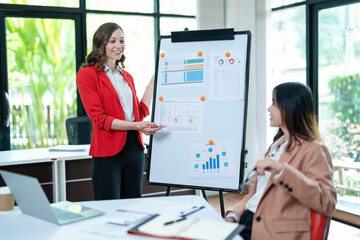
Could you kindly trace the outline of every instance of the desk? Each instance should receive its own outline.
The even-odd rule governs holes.
[[[89,145],[83,145],[85,151],[51,151],[47,148],[28,149],[18,150],[0,151],[0,167],[1,169],[15,172],[35,177],[39,180],[46,194],[51,202],[61,201],[66,199],[65,161],[68,160],[90,159],[91,158],[88,154]]]
[[[88,201],[94,199],[91,176],[92,163],[91,158],[88,154],[90,145],[77,145],[86,150],[82,151],[51,151],[47,148],[17,150],[5,151],[0,151],[0,169],[35,177],[38,179],[50,202],[56,202],[65,200],[74,201]],[[145,183],[146,176],[144,176],[143,183],[143,196],[154,196],[165,195],[166,190],[166,186],[152,186]],[[195,190],[173,188],[172,194],[194,194]],[[5,185],[0,176],[0,186]]]
[[[185,196],[176,196],[152,198],[129,199],[119,200],[95,201],[80,203],[86,206],[96,208],[105,211],[105,215],[66,225],[60,226],[23,214],[17,208],[10,212],[6,213],[0,213],[0,233],[1,239],[10,239],[14,240],[21,239],[35,239],[39,240],[46,239],[84,239],[88,240],[95,239],[149,239],[144,237],[134,236],[130,236],[125,232],[134,225],[126,226],[120,226],[107,223],[106,218],[107,214],[110,214],[120,208],[124,208],[139,201],[152,201],[155,199],[176,203],[183,203],[204,205],[205,208],[193,214],[192,217],[199,217],[216,220],[224,221],[221,217],[211,206],[205,199],[199,196],[187,195]],[[233,239],[242,239],[239,235]]]

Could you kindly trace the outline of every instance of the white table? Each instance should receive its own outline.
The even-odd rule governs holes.
[[[22,239],[35,239],[39,240],[46,239],[67,239],[84,239],[88,240],[95,239],[142,239],[149,239],[144,237],[128,235],[127,230],[134,226],[121,226],[107,223],[106,218],[119,208],[125,208],[130,205],[141,201],[145,204],[155,200],[171,202],[175,207],[178,202],[178,204],[185,203],[193,205],[204,205],[205,208],[191,215],[193,217],[199,217],[216,220],[224,221],[220,215],[213,209],[209,203],[199,196],[189,195],[185,196],[176,196],[152,198],[146,198],[119,200],[98,201],[84,202],[80,203],[86,206],[96,208],[105,211],[105,215],[61,226],[56,225],[24,214],[16,207],[12,212],[0,213],[0,238],[13,240]],[[238,234],[234,239],[242,239]],[[179,208],[179,211],[184,210]]]
[[[66,199],[65,161],[70,160],[74,160],[87,159],[92,158],[88,155],[89,151],[89,145],[78,145],[84,148],[84,151],[50,151],[49,148],[26,149],[22,150],[18,150],[0,151],[0,166],[5,166],[25,164],[44,163],[48,162],[52,163],[53,189],[53,196],[54,202],[62,201]]]

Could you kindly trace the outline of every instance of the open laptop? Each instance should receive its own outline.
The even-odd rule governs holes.
[[[66,201],[50,204],[40,184],[36,178],[1,170],[0,173],[11,192],[18,206],[24,214],[26,214],[57,224],[61,225],[70,223],[97,216],[104,214],[103,211],[98,210],[83,206],[82,205]]]

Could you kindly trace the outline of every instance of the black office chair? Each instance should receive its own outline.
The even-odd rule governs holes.
[[[66,121],[66,128],[69,141],[70,146],[71,145],[86,144],[90,144],[92,136],[92,122],[88,116],[81,116],[77,117],[69,117]]]

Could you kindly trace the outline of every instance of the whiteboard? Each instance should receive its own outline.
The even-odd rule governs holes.
[[[174,36],[161,36],[158,44],[152,117],[152,121],[159,125],[167,126],[150,137],[150,145],[148,151],[147,184],[175,187],[197,188],[215,190],[238,191],[243,178],[245,157],[245,138],[250,47],[251,35],[250,31],[240,32],[232,32],[231,39],[221,39],[222,30],[202,30],[184,32],[185,38],[174,42]],[[210,40],[202,40],[205,35],[210,35]],[[182,32],[178,32],[179,36],[183,36]],[[215,38],[211,39],[212,34]]]

